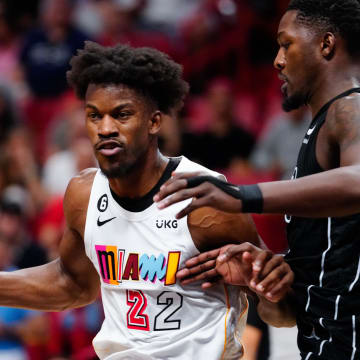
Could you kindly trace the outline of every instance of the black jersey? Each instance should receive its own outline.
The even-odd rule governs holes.
[[[298,307],[297,312],[297,322],[299,330],[298,343],[302,358],[306,360],[322,359],[331,360],[351,360],[360,359],[360,283],[359,279],[360,269],[360,213],[351,216],[332,218],[306,218],[285,216],[289,246],[289,252],[286,257],[295,274],[294,288]],[[341,94],[326,104],[318,113],[312,121],[302,143],[293,177],[297,178],[325,171],[320,166],[316,158],[316,141],[320,129],[326,120],[327,112],[331,104],[336,100],[355,92],[360,92],[360,88],[353,88]]]

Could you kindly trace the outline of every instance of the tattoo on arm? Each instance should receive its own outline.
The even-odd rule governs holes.
[[[341,152],[345,152],[354,145],[360,145],[360,101],[357,95],[356,99],[355,97],[344,101],[338,101],[335,105],[333,116],[330,117],[330,122],[331,132],[334,139],[339,146]]]

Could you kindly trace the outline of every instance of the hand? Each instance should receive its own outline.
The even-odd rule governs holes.
[[[235,212],[241,212],[242,208],[241,200],[235,198],[229,195],[216,186],[208,182],[205,182],[193,188],[187,188],[188,183],[187,180],[192,177],[201,175],[199,173],[174,173],[171,179],[170,179],[161,186],[159,193],[154,196],[154,201],[158,203],[158,208],[163,209],[175,203],[192,198],[192,202],[188,205],[175,216],[179,219],[187,215],[194,210],[198,208],[207,206],[212,207],[221,211],[237,213]]]
[[[179,270],[176,276],[180,280],[182,285],[184,285],[198,281],[204,281],[201,287],[206,288],[211,287],[220,280],[232,285],[249,286],[250,279],[258,273],[258,265],[261,269],[261,258],[257,259],[256,264],[252,265],[252,253],[259,253],[272,254],[249,243],[244,243],[240,245],[227,245],[217,249],[202,253],[186,261],[185,268]]]
[[[249,243],[242,243],[244,244],[225,246],[226,250],[217,258],[216,271],[224,280],[227,283],[235,285],[242,285],[241,283],[244,279],[248,288],[259,296],[263,297],[272,302],[278,302],[286,296],[290,289],[294,279],[294,275],[290,267],[285,261],[283,255],[276,255],[269,251],[260,249]]]
[[[245,243],[238,245],[227,245],[221,248],[203,253],[185,262],[186,268],[182,269],[177,273],[177,277],[181,282],[184,285],[197,281],[204,281],[202,285],[203,289],[211,287],[216,283],[221,280],[229,284],[241,286],[246,286],[258,295],[263,297],[272,302],[278,302],[287,294],[293,281],[294,276],[289,266],[284,260],[283,256],[273,254],[269,251],[260,249],[249,243]]]

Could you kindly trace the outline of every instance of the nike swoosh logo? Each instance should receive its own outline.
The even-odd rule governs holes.
[[[115,217],[102,221],[100,219],[100,215],[99,218],[97,220],[97,224],[99,227],[102,226],[107,223],[111,221],[117,217]]]
[[[316,125],[312,128],[311,128],[307,131],[307,135],[310,136],[312,134],[316,127]]]

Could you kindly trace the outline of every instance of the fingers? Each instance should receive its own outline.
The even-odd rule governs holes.
[[[186,267],[189,268],[190,268],[197,265],[201,263],[204,263],[211,260],[216,260],[221,250],[222,249],[216,249],[202,253],[195,257],[191,258],[185,262]]]
[[[256,284],[270,272],[277,264],[277,260],[274,261],[273,254],[271,251],[267,250],[261,250],[255,253],[254,254],[254,259],[252,265],[253,273],[253,277],[252,282],[256,283]]]
[[[247,252],[253,255],[257,254],[259,252],[264,251],[252,244],[247,242],[237,245],[233,245],[228,247],[225,252],[218,257],[218,263],[220,264],[224,263],[228,261],[235,256],[241,255],[242,253]]]
[[[221,282],[222,282],[222,278],[221,276],[217,276],[215,277],[209,281],[202,283],[202,288],[204,289],[208,289],[215,286],[216,285]]]
[[[164,183],[161,187],[159,192],[153,198],[155,202],[158,202],[164,199],[168,196],[178,191],[187,187],[187,180],[185,179],[192,177],[197,176],[201,173],[197,172],[193,172],[191,173],[173,173],[171,178]]]
[[[159,193],[153,197],[154,201],[158,203],[157,205],[160,210],[178,201],[184,200],[192,197],[195,189],[186,189],[187,185],[187,180],[181,179],[183,180],[178,180],[168,185],[163,185],[160,189]]]
[[[266,297],[269,301],[276,302],[280,300],[288,291],[293,281],[294,276],[288,264],[284,262],[281,256],[277,256],[270,260],[275,266],[272,271],[267,274],[265,278],[258,283],[254,289],[258,294]]]
[[[291,287],[292,283],[293,283],[294,277],[293,273],[288,273],[278,282],[279,283],[272,288],[272,289],[267,291],[265,295],[265,296],[269,301],[274,302],[278,302],[284,298],[284,297],[288,292]]]
[[[219,277],[217,272],[215,268],[214,269],[215,260],[213,260],[212,263],[212,268],[209,270],[204,270],[203,264],[198,267],[191,269],[183,269],[183,272],[180,281],[182,285],[186,285],[194,282],[201,281],[212,282],[213,279],[217,279]]]
[[[193,198],[193,201],[181,212],[181,216],[179,218],[184,216],[196,208],[207,205],[206,201],[207,187],[205,183],[204,183],[196,187],[188,189],[177,190],[176,192],[157,203],[157,207],[160,209],[163,209],[171,205],[188,199]],[[178,187],[178,185],[174,183],[174,186]],[[180,181],[186,181],[185,179]]]
[[[201,254],[197,256],[186,261],[186,268],[179,270],[176,275],[177,279],[184,285],[200,280],[208,282],[212,282],[220,276],[215,269],[216,259],[221,249],[216,249]]]
[[[177,218],[175,219],[180,219],[189,214],[196,209],[207,206],[209,206],[209,203],[206,196],[198,198],[193,198],[191,202],[175,216]],[[196,196],[201,196],[200,193],[200,191],[199,190]],[[203,185],[199,186],[202,187]]]

